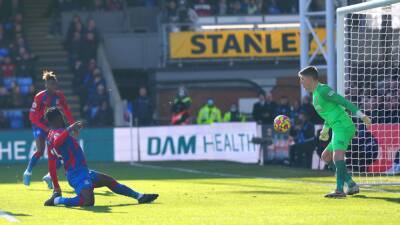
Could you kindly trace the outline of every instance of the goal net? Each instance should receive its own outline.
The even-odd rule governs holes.
[[[354,103],[365,113],[371,117],[373,125],[367,129],[359,119],[354,118],[358,130],[357,135],[352,141],[351,148],[347,156],[347,164],[353,175],[359,183],[369,185],[377,185],[400,184],[400,163],[399,159],[400,141],[400,107],[400,81],[399,77],[400,71],[400,0],[395,1],[387,0],[376,0],[341,8],[337,12],[337,42],[338,56],[337,61],[338,91]]]

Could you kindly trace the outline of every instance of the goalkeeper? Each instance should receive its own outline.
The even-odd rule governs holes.
[[[301,83],[305,90],[312,93],[313,101],[312,99],[313,105],[318,114],[323,118],[325,122],[319,138],[324,141],[328,141],[329,137],[329,129],[332,129],[332,140],[323,152],[322,154],[322,158],[326,163],[332,167],[336,166],[336,190],[324,196],[328,198],[337,198],[346,197],[346,195],[353,195],[359,193],[359,187],[352,179],[351,175],[348,173],[345,162],[345,153],[355,134],[355,126],[352,120],[345,110],[346,109],[361,119],[367,126],[371,125],[371,119],[363,113],[352,103],[336,93],[328,86],[319,82],[318,79],[318,72],[316,67],[310,66],[301,70],[298,74]],[[348,186],[345,194],[344,190],[344,185]]]

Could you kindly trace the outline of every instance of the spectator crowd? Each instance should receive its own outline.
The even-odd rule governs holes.
[[[322,123],[322,119],[319,117],[311,103],[311,97],[306,95],[303,99],[303,103],[300,105],[299,101],[292,102],[294,103],[290,105],[288,99],[285,95],[279,99],[278,103],[273,100],[271,93],[263,94],[262,92],[259,96],[258,102],[254,104],[252,114],[254,120],[259,124],[272,124],[274,119],[278,115],[284,115],[288,116],[291,120],[291,124],[296,124],[300,114],[303,113],[307,115],[307,119],[314,124]]]
[[[399,105],[400,97],[400,81],[398,76],[391,76],[390,78],[386,78],[390,76],[381,76],[382,80],[377,80],[374,82],[367,82],[372,78],[369,76],[361,78],[366,81],[359,81],[357,77],[363,77],[355,75],[348,82],[351,87],[350,89],[347,89],[346,96],[351,99],[351,101],[358,104],[359,108],[363,110],[367,115],[371,117],[373,123],[399,123],[400,109],[400,103]],[[369,88],[366,88],[368,84]]]
[[[59,12],[74,11],[115,11],[122,10],[124,5],[124,1],[122,0],[51,0],[51,1],[48,8],[48,15],[55,11]]]
[[[165,7],[165,13],[166,17],[173,20],[175,16],[176,17],[180,17],[182,13],[182,9],[191,10],[195,12],[197,16],[214,16],[237,15],[259,15],[294,14],[298,13],[298,0],[226,0],[168,0]]]
[[[177,31],[196,30],[199,17],[212,16],[246,16],[269,15],[279,15],[298,14],[298,0],[166,0],[162,8],[162,21],[169,24],[167,30],[175,32]],[[310,4],[310,11],[320,11],[325,9],[324,0],[312,0]]]
[[[123,9],[124,5],[124,0],[51,0],[49,5],[44,16],[51,18],[51,22],[49,32],[49,37],[61,36],[61,12],[78,11],[104,12],[113,11],[119,11]]]
[[[27,109],[29,108],[35,93],[35,88],[34,83],[35,79],[34,74],[35,56],[30,49],[29,45],[26,41],[24,33],[25,29],[23,25],[24,20],[21,9],[21,4],[19,0],[14,0],[10,1],[0,1],[0,124],[2,128],[20,128],[29,126]]]
[[[267,15],[290,14],[298,14],[298,0],[167,0],[164,7],[164,20],[170,22],[189,22],[185,20],[193,20],[193,17],[211,16],[242,15]],[[324,9],[324,0],[313,0],[311,2],[310,9],[315,11]]]
[[[70,67],[74,74],[73,86],[75,91],[80,97],[81,114],[90,126],[111,126],[113,123],[113,114],[110,106],[109,99],[106,83],[102,74],[102,70],[98,65],[96,60],[97,56],[97,50],[99,46],[100,38],[100,34],[97,28],[94,19],[90,19],[85,23],[82,22],[80,17],[76,15],[69,25],[67,35],[65,41],[65,47],[68,52],[68,55]]]
[[[232,103],[227,111],[223,112],[213,98],[208,98],[202,107],[196,112],[192,112],[191,107],[193,102],[188,92],[184,86],[180,86],[177,91],[173,100],[169,102],[171,115],[170,124],[174,125],[197,124],[207,124],[223,122],[244,122],[248,120],[254,121],[261,125],[272,125],[275,117],[279,115],[287,115],[291,120],[291,124],[295,127],[300,127],[294,125],[302,123],[322,124],[323,122],[315,110],[311,103],[311,97],[306,95],[303,99],[303,104],[298,101],[290,103],[288,97],[284,96],[277,101],[273,98],[272,93],[260,93],[258,97],[258,101],[254,104],[251,115],[245,115],[241,113],[236,103]],[[157,123],[154,118],[156,110],[148,93],[147,87],[139,87],[139,95],[132,103],[128,103],[128,112],[132,113],[134,125],[141,126],[149,126]]]

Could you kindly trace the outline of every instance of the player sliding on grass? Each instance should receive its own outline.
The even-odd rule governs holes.
[[[115,193],[133,198],[138,200],[139,204],[151,202],[158,198],[158,194],[141,194],[124,185],[119,183],[110,176],[88,169],[82,148],[80,147],[75,138],[71,136],[71,132],[75,132],[82,128],[82,123],[78,121],[66,128],[64,123],[62,114],[58,108],[54,107],[48,109],[45,115],[51,129],[47,138],[49,160],[48,158],[49,171],[54,184],[54,193],[52,197],[44,203],[47,207],[62,204],[68,206],[90,206],[94,205],[94,194],[93,189],[99,187],[107,187]],[[61,197],[61,190],[58,183],[56,168],[56,159],[63,160],[67,179],[70,185],[75,190],[76,196],[72,198],[67,198]]]
[[[353,104],[340,95],[336,93],[328,86],[319,82],[318,79],[318,71],[312,65],[301,70],[298,74],[301,84],[307,91],[312,93],[314,107],[317,112],[325,121],[324,125],[319,138],[324,141],[328,141],[329,137],[329,129],[331,128],[333,132],[332,140],[323,152],[322,154],[322,158],[328,165],[336,167],[336,190],[324,196],[328,198],[335,198],[346,197],[346,195],[353,195],[359,193],[359,187],[352,179],[351,175],[348,173],[344,159],[345,159],[345,153],[351,141],[355,134],[355,125],[345,110],[346,109],[361,119],[367,126],[371,125],[371,119],[363,113]],[[347,189],[346,194],[344,191],[344,184],[347,184]]]
[[[49,128],[47,122],[44,118],[44,114],[46,110],[50,107],[61,107],[70,125],[75,121],[74,120],[66,102],[65,96],[62,92],[58,90],[58,81],[56,76],[53,71],[49,71],[43,70],[43,79],[45,82],[45,87],[46,89],[40,92],[34,97],[34,101],[30,110],[29,117],[32,124],[33,133],[36,143],[36,151],[30,160],[28,165],[23,175],[23,183],[27,186],[29,186],[33,167],[35,166],[37,162],[43,154],[45,147],[45,142]],[[52,183],[49,174],[48,174],[43,177],[43,179],[47,184],[50,189],[52,189]]]

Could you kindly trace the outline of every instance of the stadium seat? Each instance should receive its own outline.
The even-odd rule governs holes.
[[[4,57],[8,56],[9,53],[8,49],[4,48],[0,48],[0,57]]]
[[[8,78],[4,78],[4,86],[9,90],[11,89],[12,85],[12,83],[16,81],[16,78],[15,77],[12,77]]]
[[[5,117],[9,119],[11,127],[12,128],[23,128],[24,126],[23,118],[23,114],[22,110],[6,110],[8,111],[4,111]]]
[[[20,86],[20,90],[22,94],[28,94],[31,86],[33,83],[32,78],[30,77],[18,77],[16,81],[19,86]]]
[[[30,89],[30,86],[24,85],[22,85],[21,84],[20,89],[21,94],[25,94],[24,95],[29,93]]]
[[[30,77],[21,77],[17,78],[17,84],[21,86],[28,86],[32,85],[32,78]]]

